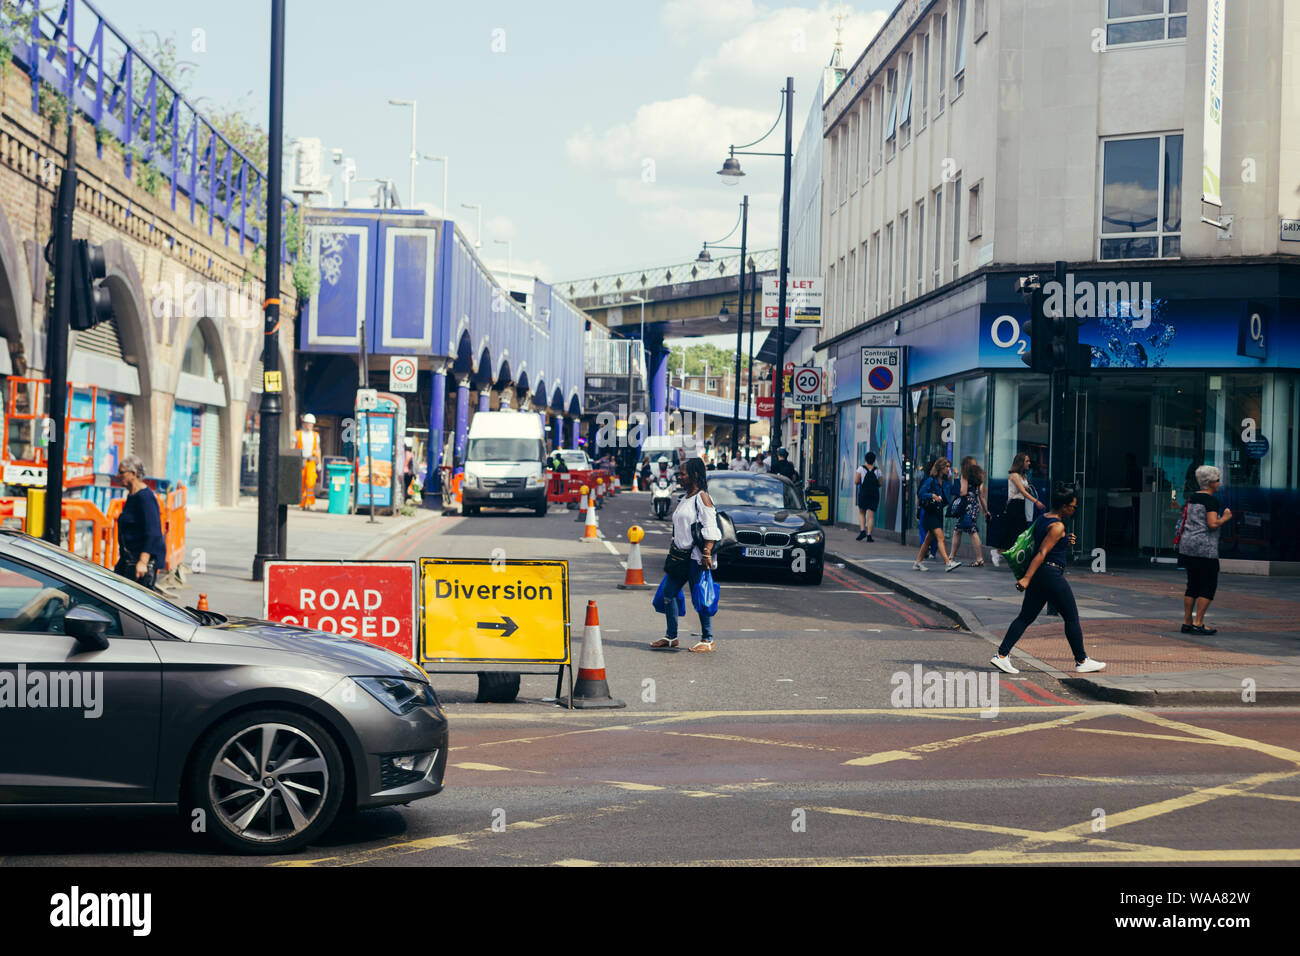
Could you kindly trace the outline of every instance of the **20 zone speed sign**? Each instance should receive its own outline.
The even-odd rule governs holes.
[[[790,401],[792,405],[818,405],[822,402],[823,380],[823,369],[819,367],[795,368],[792,377],[792,386]]]

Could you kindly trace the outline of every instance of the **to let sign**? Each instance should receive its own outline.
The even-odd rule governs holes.
[[[264,619],[353,637],[392,651],[413,660],[415,652],[416,619],[415,615],[416,567],[410,562],[275,561],[266,563],[264,591]]]
[[[824,296],[823,281],[820,277],[799,277],[789,276],[786,282],[786,315],[787,327],[806,328],[821,328]],[[778,278],[764,279],[762,294],[762,326],[767,327],[778,327],[780,312],[779,306],[780,286]]]

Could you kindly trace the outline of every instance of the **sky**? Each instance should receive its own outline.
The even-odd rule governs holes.
[[[417,101],[417,152],[447,155],[450,215],[473,240],[477,213],[460,206],[467,202],[483,206],[482,255],[490,268],[504,269],[508,239],[514,272],[559,281],[688,261],[734,226],[742,193],[751,195],[750,245],[758,250],[779,244],[780,158],[746,157],[743,187],[726,188],[717,174],[730,143],[745,143],[762,135],[777,119],[785,76],[795,79],[794,136],[796,144],[821,73],[831,54],[840,10],[845,64],[852,64],[884,21],[895,0],[788,5],[741,0],[446,2],[442,0],[287,0],[285,133],[322,140],[325,173],[334,175],[334,201],[342,202],[340,167],[330,162],[332,148],[355,160],[358,178],[391,178],[408,207],[411,109],[387,104],[391,97]],[[204,105],[235,105],[265,125],[268,105],[269,3],[265,0],[96,0],[103,14],[133,40],[151,31],[175,40],[180,58],[190,63],[190,94]],[[415,202],[436,213],[442,205],[442,164],[422,160],[416,170]],[[756,149],[781,151],[781,128]],[[354,205],[374,185],[353,183]]]

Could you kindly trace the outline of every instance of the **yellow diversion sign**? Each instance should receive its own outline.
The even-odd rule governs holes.
[[[420,565],[420,663],[527,663],[566,664],[570,662],[567,561],[421,558]]]

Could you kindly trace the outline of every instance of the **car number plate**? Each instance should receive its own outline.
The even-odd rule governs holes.
[[[488,497],[495,499],[508,499],[513,497],[512,492],[491,492]]]
[[[783,557],[783,549],[778,547],[744,547],[742,553],[744,557],[762,558],[771,559],[779,559]]]

